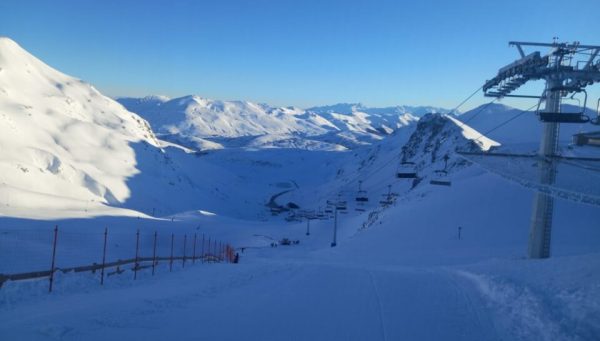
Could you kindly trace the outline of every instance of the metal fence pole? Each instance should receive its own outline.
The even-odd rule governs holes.
[[[49,292],[52,292],[54,278],[55,266],[56,247],[57,243],[58,227],[56,224],[54,231],[53,247],[51,265],[51,269],[49,281]]]
[[[99,284],[103,285],[104,281],[105,269],[106,256],[107,246],[107,238],[108,230],[109,229],[105,228],[104,235],[103,254],[102,260],[101,277],[101,283]]]
[[[196,254],[196,249],[197,235],[195,232],[194,235],[193,248],[192,263],[195,264]]]
[[[187,235],[184,235],[184,241],[183,252],[182,267],[185,268],[186,254]]]
[[[139,228],[136,233],[136,247],[135,254],[134,273],[134,280],[138,279],[137,278],[138,263],[139,255],[139,241],[140,233]]]
[[[173,257],[174,239],[174,233],[172,233],[171,244],[170,262],[169,268],[171,273],[172,270],[173,261]]]
[[[154,234],[153,251],[153,255],[152,272],[152,276],[154,276],[155,272],[156,262],[156,258],[157,240],[157,232],[156,230]]]

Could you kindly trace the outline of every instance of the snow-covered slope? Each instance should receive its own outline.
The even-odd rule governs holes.
[[[85,222],[94,233],[73,240],[101,240],[104,223],[121,232],[110,237],[132,250],[136,227],[147,235],[156,231],[177,233],[179,246],[185,240],[181,235],[205,234],[233,242],[241,254],[241,264],[229,265],[175,262],[171,273],[167,262],[160,263],[154,276],[149,268],[137,271],[137,281],[131,281],[131,272],[108,277],[100,290],[98,273],[58,273],[52,295],[47,294],[47,281],[7,282],[0,291],[0,332],[10,338],[44,339],[154,339],[202,337],[229,340],[249,339],[278,340],[286,335],[305,340],[594,340],[599,331],[599,231],[594,223],[600,217],[597,208],[565,201],[556,201],[552,260],[524,260],[530,215],[531,191],[453,157],[448,163],[452,186],[433,186],[427,181],[440,165],[439,157],[459,146],[482,150],[494,143],[486,139],[469,142],[480,134],[443,115],[425,115],[418,124],[397,131],[373,147],[342,153],[273,149],[254,151],[228,149],[203,156],[232,169],[255,172],[247,175],[243,188],[228,192],[231,203],[265,191],[260,188],[286,175],[289,180],[271,185],[273,193],[291,191],[277,198],[282,203],[292,200],[307,208],[317,208],[326,189],[348,200],[350,213],[337,216],[337,247],[330,248],[334,219],[310,222],[311,235],[306,235],[307,222],[287,223],[275,218],[260,223],[192,212],[173,222],[133,219],[60,222],[62,230],[75,231]],[[419,181],[395,178],[394,173],[401,158],[418,164]],[[359,178],[369,198],[367,213],[354,212],[354,198]],[[387,207],[379,202],[389,186],[400,195]],[[301,241],[297,245],[268,247],[283,237]],[[153,254],[150,238],[142,244],[141,256]],[[98,259],[100,247],[84,254],[89,259]],[[204,158],[188,158],[190,167]],[[34,225],[43,232],[47,221]],[[243,318],[231,318],[232,311]]]
[[[488,137],[497,141],[510,148],[516,145],[526,146],[532,150],[536,150],[539,143],[542,129],[542,125],[534,111],[524,113],[520,110],[503,104],[493,104],[486,106],[484,105],[464,113],[457,118],[462,122],[465,122]],[[590,124],[560,124],[560,140],[563,145],[568,144],[572,139],[572,135],[581,131],[598,130]],[[568,112],[579,110],[578,108],[568,105],[563,105],[563,111]],[[515,119],[496,129],[500,125],[514,117]],[[596,115],[588,109],[588,114]]]
[[[36,217],[86,216],[105,214],[139,214],[113,207],[138,208],[161,204],[172,209],[183,197],[191,195],[195,190],[162,150],[148,123],[137,115],[126,110],[118,103],[100,93],[91,85],[55,70],[34,57],[9,38],[0,38],[0,189],[1,215]],[[167,199],[169,192],[174,197]]]

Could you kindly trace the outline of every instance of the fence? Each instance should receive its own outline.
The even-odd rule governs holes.
[[[235,262],[235,250],[228,244],[203,234],[161,233],[142,233],[138,230],[132,233],[109,233],[108,228],[101,232],[83,232],[61,231],[57,225],[53,230],[0,230],[0,289],[6,281],[13,281],[44,278],[48,277],[50,293],[52,290],[56,272],[100,272],[99,284],[103,285],[106,277],[122,273],[130,269],[133,273],[133,280],[137,279],[137,272],[143,269],[151,269],[153,276],[160,262],[167,262],[171,272],[176,263],[185,268],[186,263],[207,262]]]

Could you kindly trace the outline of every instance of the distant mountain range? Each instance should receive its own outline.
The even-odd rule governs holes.
[[[347,149],[377,141],[399,128],[412,124],[422,115],[433,112],[448,113],[448,109],[429,107],[415,107],[401,106],[382,108],[371,108],[358,104],[340,104],[303,109],[296,107],[272,107],[268,105],[244,101],[224,101],[208,99],[197,96],[188,96],[172,99],[161,96],[150,96],[142,98],[117,98],[119,102],[129,110],[137,113],[149,121],[154,131],[164,139],[200,149],[212,149],[235,146],[268,147],[305,147],[311,149]]]

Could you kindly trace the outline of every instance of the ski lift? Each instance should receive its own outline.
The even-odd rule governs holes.
[[[357,206],[355,207],[355,211],[361,212],[365,211],[364,207],[365,203],[369,201],[366,191],[362,189],[362,181],[359,181],[359,186],[357,194],[355,199],[356,201]]]
[[[359,181],[359,189],[357,193],[356,200],[358,204],[368,202],[367,192],[364,190],[362,190],[362,181]]]
[[[383,198],[379,203],[385,207],[390,206],[393,204],[394,204],[396,194],[391,192],[391,185],[388,185],[388,192],[387,194],[383,194]]]
[[[448,178],[448,174],[447,169],[449,157],[447,153],[443,158],[444,160],[444,167],[443,169],[435,170],[434,173],[434,177],[431,181],[430,179],[430,184],[434,185],[445,186],[451,186],[451,182]]]
[[[600,125],[600,99],[599,97],[597,104],[596,113],[596,117],[592,119],[591,119],[590,123],[594,125]]]
[[[397,178],[406,179],[411,179],[417,178],[416,166],[414,162],[406,162],[406,161],[401,163],[398,169],[396,174]]]
[[[548,123],[586,123],[590,121],[590,119],[585,113],[587,101],[587,92],[583,89],[577,89],[565,87],[561,87],[552,89],[552,91],[574,91],[573,95],[569,98],[576,100],[580,103],[579,107],[582,108],[575,112],[540,112],[539,108],[541,103],[542,99],[538,102],[537,112],[539,116],[540,121]],[[575,94],[580,93],[581,91],[584,95],[583,105],[581,105],[581,101],[578,99],[574,98]],[[547,96],[542,96],[543,99]]]
[[[448,176],[447,171],[443,170],[436,170],[435,172],[435,176],[430,182],[430,184],[434,185],[447,186],[451,186],[451,182],[448,178]]]

